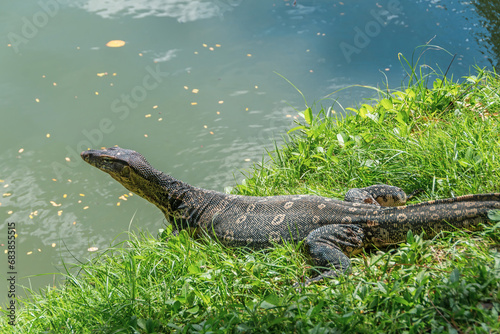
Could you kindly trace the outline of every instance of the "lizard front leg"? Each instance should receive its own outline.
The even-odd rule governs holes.
[[[351,262],[348,256],[361,251],[363,247],[364,234],[363,230],[360,226],[349,224],[341,224],[333,225],[334,224],[320,227],[310,232],[306,239],[306,244],[314,262],[315,266],[332,269],[326,271],[317,276],[307,280],[304,285],[306,285],[324,278],[331,278],[347,272],[350,268]]]
[[[376,206],[398,206],[405,205],[407,200],[414,196],[418,191],[411,193],[413,194],[407,195],[401,188],[382,184],[361,188],[354,188],[349,190],[346,194],[344,200],[350,202],[354,202],[368,204],[372,204]]]

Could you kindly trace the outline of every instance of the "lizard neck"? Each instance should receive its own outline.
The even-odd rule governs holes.
[[[126,188],[147,200],[159,208],[163,213],[169,222],[173,224],[178,229],[183,229],[196,227],[201,216],[205,211],[207,206],[214,197],[226,196],[225,194],[198,188],[178,180],[166,174],[151,167],[147,174],[146,178],[138,176],[133,176],[128,184],[123,184]]]

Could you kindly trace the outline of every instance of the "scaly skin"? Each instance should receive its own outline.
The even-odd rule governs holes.
[[[500,193],[469,195],[454,198],[431,201],[407,206],[391,206],[405,204],[407,196],[400,188],[386,185],[377,185],[360,189],[350,189],[344,201],[319,196],[297,195],[259,197],[232,195],[193,187],[153,168],[142,155],[134,151],[115,147],[106,149],[85,151],[80,154],[86,162],[108,173],[126,188],[156,205],[174,226],[175,231],[194,228],[202,231],[228,246],[246,246],[256,249],[270,247],[274,244],[292,240],[296,241],[305,240],[316,266],[330,268],[318,276],[310,279],[307,283],[346,272],[350,266],[349,256],[356,254],[368,247],[380,247],[403,242],[409,230],[418,233],[425,232],[426,237],[431,237],[444,230],[464,229],[475,230],[480,223],[486,222],[488,211],[500,208]]]

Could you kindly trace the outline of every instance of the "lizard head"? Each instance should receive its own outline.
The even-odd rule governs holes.
[[[141,154],[133,150],[125,149],[116,146],[110,148],[98,150],[88,150],[81,153],[82,159],[91,165],[107,173],[130,191],[144,198],[155,205],[164,213],[168,220],[179,218],[179,225],[183,222],[185,211],[181,211],[182,198],[190,186],[183,183],[153,168]]]
[[[82,159],[91,165],[107,173],[116,180],[128,189],[136,193],[145,180],[153,181],[151,179],[155,177],[157,173],[154,169],[141,154],[133,150],[125,149],[116,146],[100,150],[91,150],[83,151],[81,154]]]

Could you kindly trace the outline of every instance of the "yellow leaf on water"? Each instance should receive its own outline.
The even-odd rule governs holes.
[[[106,75],[108,75],[108,73],[107,72],[103,72],[101,73],[97,73],[98,78],[99,77],[102,77]]]
[[[106,44],[107,47],[121,47],[125,45],[125,41],[119,40],[112,40],[107,43]]]

